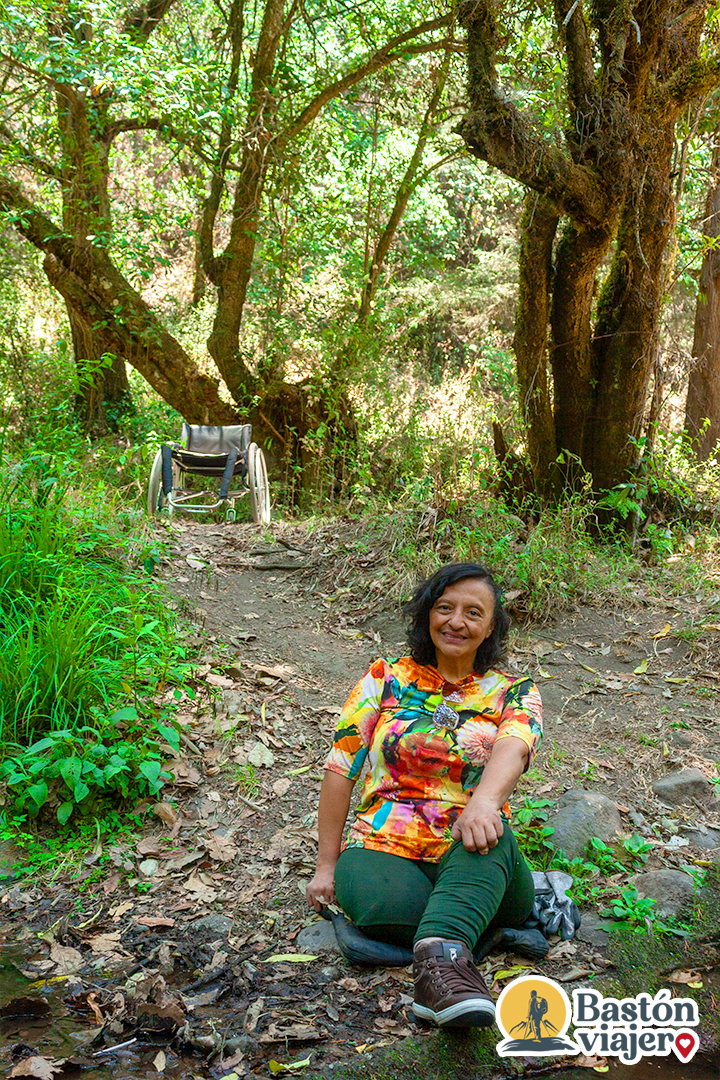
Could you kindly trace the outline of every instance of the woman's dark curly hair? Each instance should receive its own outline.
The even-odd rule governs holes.
[[[481,675],[504,659],[510,620],[502,605],[502,590],[486,566],[474,563],[454,563],[443,566],[429,578],[418,585],[412,597],[403,607],[403,613],[408,619],[408,637],[412,658],[418,663],[424,665],[435,665],[437,661],[436,651],[429,632],[429,612],[447,587],[465,579],[476,579],[484,581],[492,591],[495,600],[493,613],[494,625],[492,632],[477,650],[474,662],[474,671]]]

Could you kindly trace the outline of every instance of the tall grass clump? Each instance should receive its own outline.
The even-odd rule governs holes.
[[[86,810],[100,797],[155,792],[162,786],[159,741],[174,743],[178,736],[171,723],[158,723],[158,712],[151,707],[153,692],[167,680],[182,676],[182,653],[157,585],[130,566],[130,542],[113,524],[111,504],[79,499],[77,491],[39,455],[32,455],[17,463],[0,469],[0,687],[0,777],[9,788],[13,807],[36,812],[45,804],[57,806],[59,820],[67,820],[76,805]],[[144,705],[150,721],[142,721]]]

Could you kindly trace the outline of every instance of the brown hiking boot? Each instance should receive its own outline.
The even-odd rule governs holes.
[[[415,988],[413,1010],[417,1017],[434,1022],[439,1026],[456,1027],[488,1027],[492,1025],[495,1015],[495,1006],[484,982],[472,959],[472,952],[460,941],[437,941],[415,946],[413,967]]]

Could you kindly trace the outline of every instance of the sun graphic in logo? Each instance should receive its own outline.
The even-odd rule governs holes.
[[[520,977],[508,984],[501,993],[496,1005],[496,1022],[505,1038],[496,1046],[499,1056],[553,1055],[579,1053],[579,1047],[564,1036],[573,1015],[570,1002],[564,990],[555,982],[542,976],[533,976]]]

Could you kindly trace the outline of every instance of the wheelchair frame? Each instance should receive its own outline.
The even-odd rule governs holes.
[[[179,511],[200,515],[225,506],[227,520],[235,520],[235,500],[249,494],[253,519],[256,524],[269,524],[271,517],[271,502],[265,459],[262,449],[252,441],[251,424],[227,427],[183,424],[180,442],[162,445],[156,454],[149,477],[147,503],[148,513],[153,516],[166,511],[170,516]],[[195,491],[186,489],[183,482],[186,475],[221,479],[219,493],[208,490]],[[237,477],[240,487],[232,487]]]

